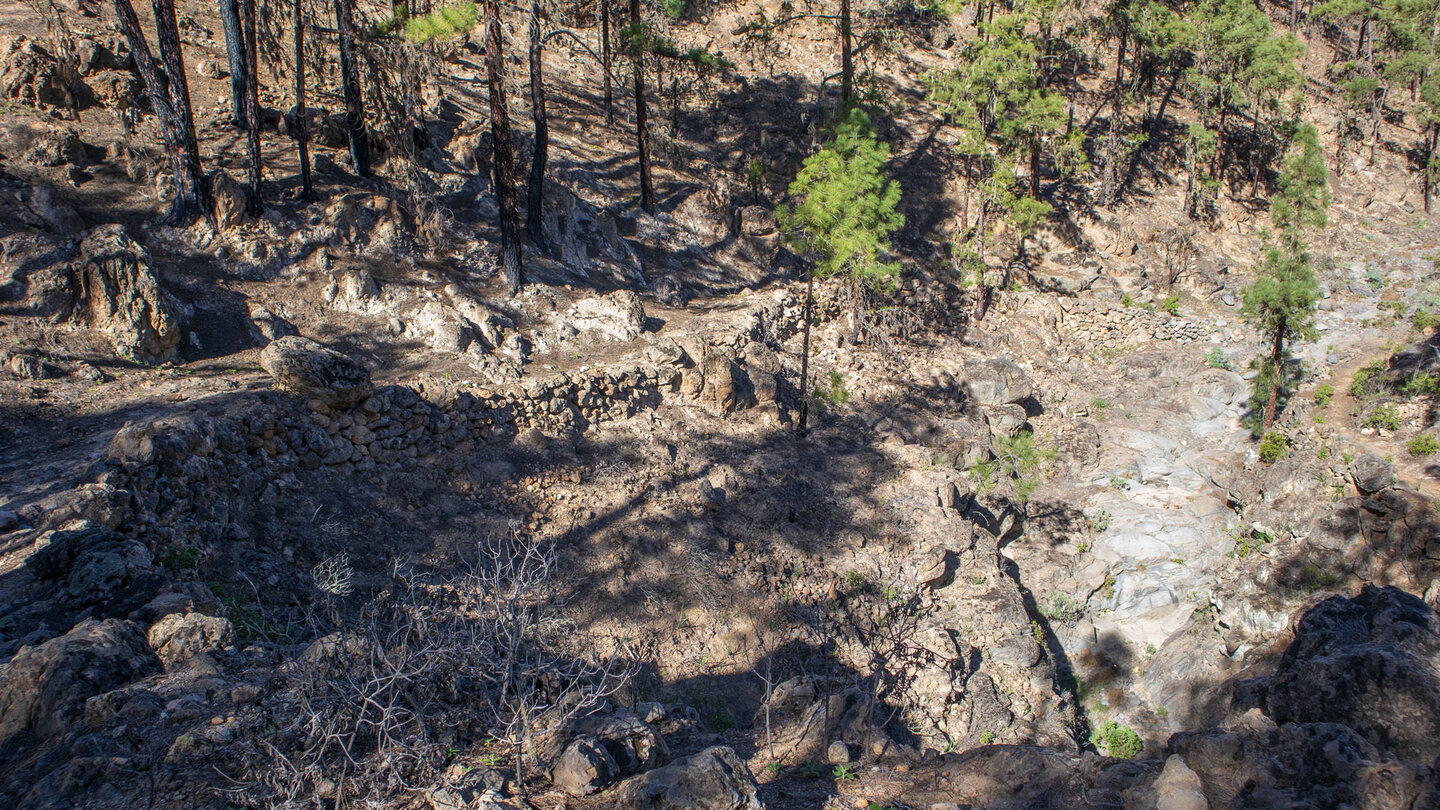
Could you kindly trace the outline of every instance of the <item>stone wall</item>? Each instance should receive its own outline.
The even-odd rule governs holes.
[[[1160,310],[1151,310],[1137,305],[1127,306],[1102,300],[1059,298],[1061,314],[1058,320],[1057,329],[1063,338],[1080,342],[1096,349],[1118,349],[1132,348],[1153,340],[1185,342],[1205,341],[1210,333],[1203,324]]]
[[[551,374],[491,387],[428,378],[412,386],[382,386],[353,408],[338,410],[274,390],[227,400],[214,414],[194,413],[123,425],[112,440],[107,458],[92,467],[91,482],[22,508],[19,518],[35,528],[59,528],[76,519],[141,530],[151,543],[210,543],[247,534],[245,517],[276,505],[282,490],[315,475],[347,476],[366,471],[399,471],[406,464],[447,454],[471,454],[484,444],[509,442],[531,428],[553,435],[587,431],[671,401],[696,404],[721,414],[754,407],[756,420],[777,423],[783,418],[777,399],[779,370],[774,349],[798,328],[801,302],[793,293],[781,292],[759,301],[750,311],[701,337],[686,336],[681,344],[661,340],[643,351],[640,358],[612,365]]]

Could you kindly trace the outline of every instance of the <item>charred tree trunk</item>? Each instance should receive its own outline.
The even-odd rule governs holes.
[[[1272,351],[1271,360],[1273,377],[1271,383],[1263,418],[1263,428],[1268,431],[1275,421],[1279,389],[1283,383],[1283,357],[1285,324],[1283,320],[1276,326],[1272,339]]]
[[[260,138],[260,119],[258,99],[258,52],[256,26],[256,0],[243,0],[246,73],[245,83],[246,125],[250,161],[249,174],[250,186],[247,204],[247,213],[253,217],[259,217],[264,211],[262,188],[263,175]]]
[[[807,391],[810,353],[811,322],[814,296],[813,292],[815,275],[813,269],[807,273],[806,295],[803,314],[802,363],[800,383],[800,393],[801,403],[796,432],[798,437],[803,438],[807,435],[808,429],[809,395]]]
[[[1437,144],[1437,135],[1440,135],[1440,124],[1432,124],[1425,140],[1425,154],[1422,166],[1423,176],[1423,190],[1424,210],[1427,214],[1431,212],[1431,202],[1433,191],[1433,168],[1430,163],[1434,158],[1435,149]]]
[[[370,154],[364,116],[364,104],[354,49],[354,40],[352,0],[335,0],[335,9],[340,52],[341,83],[346,107],[346,123],[352,160],[357,174],[363,177],[371,177]]]
[[[606,121],[608,125],[614,125],[613,98],[611,71],[612,56],[611,49],[610,20],[611,10],[609,0],[599,0],[601,28],[601,56],[603,79],[603,99]]]
[[[217,4],[224,32],[231,86],[233,116],[235,125],[243,129],[247,129],[246,110],[246,91],[245,78],[247,70],[246,49],[237,0],[220,0]]]
[[[296,69],[295,82],[296,108],[296,131],[300,163],[303,200],[310,201],[314,197],[311,182],[311,168],[309,155],[307,121],[305,111],[305,76],[303,0],[294,0],[294,45]]]
[[[214,217],[208,184],[203,174],[194,132],[173,6],[168,0],[155,0],[157,39],[163,63],[156,63],[130,0],[114,0],[117,19],[134,55],[134,60],[145,84],[152,108],[160,122],[165,149],[170,158],[176,181],[176,195],[166,221],[179,225],[188,225],[203,215],[208,221]],[[173,77],[179,75],[178,83]]]
[[[639,0],[630,0],[629,7],[631,26],[635,40],[631,44],[633,64],[636,123],[636,139],[640,174],[641,196],[641,206],[647,212],[653,213],[653,190],[648,143],[647,123],[648,119],[644,74],[644,52],[641,42],[641,17]]]
[[[548,126],[543,75],[543,47],[540,33],[538,0],[532,0],[530,12],[529,46],[530,90],[534,136],[534,147],[527,191],[527,232],[533,244],[543,252],[548,252],[548,246],[543,231],[542,216],[543,192],[548,151]]]
[[[842,111],[848,111],[853,105],[853,61],[852,38],[852,20],[850,0],[841,0],[841,15],[840,25],[842,73],[841,78],[841,95]]]
[[[489,0],[487,7],[486,67],[492,135],[492,174],[500,221],[502,273],[511,296],[518,294],[524,282],[517,212],[517,198],[513,149],[504,83],[503,35],[499,14],[499,0]]]

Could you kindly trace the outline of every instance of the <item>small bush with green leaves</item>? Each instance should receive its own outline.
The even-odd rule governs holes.
[[[832,771],[832,775],[837,783],[843,784],[847,782],[853,781],[858,778],[853,765],[846,763],[841,763],[835,765]]]
[[[1375,392],[1371,385],[1371,380],[1384,372],[1389,364],[1384,360],[1378,360],[1358,370],[1354,375],[1348,393],[1360,399]]]
[[[478,24],[480,15],[476,2],[461,2],[437,10],[430,13],[409,18],[404,21],[403,33],[406,40],[418,44],[422,44],[433,39],[448,39],[470,30]]]
[[[1288,443],[1286,437],[1278,431],[1269,431],[1264,435],[1259,448],[1259,459],[1266,464],[1271,464],[1285,456]]]
[[[1122,306],[1127,307],[1132,307],[1135,303],[1134,299],[1127,293],[1123,294],[1120,302]]]
[[[1214,346],[1205,357],[1206,365],[1210,368],[1227,370],[1231,368],[1232,364],[1230,359],[1226,352],[1219,346]]]
[[[1324,383],[1317,387],[1314,393],[1314,400],[1317,406],[1324,408],[1333,397],[1335,393],[1335,389],[1333,385],[1329,383]]]
[[[1107,756],[1115,758],[1132,759],[1140,753],[1143,743],[1137,732],[1127,726],[1121,725],[1112,720],[1108,720],[1091,734],[1091,742]]]
[[[832,371],[829,376],[829,389],[817,386],[812,395],[823,405],[832,407],[848,403],[851,397],[850,392],[846,389],[844,377],[840,372]]]
[[[1413,438],[1406,443],[1406,448],[1410,455],[1418,457],[1421,456],[1431,455],[1440,450],[1440,441],[1437,441],[1436,437],[1430,434],[1422,434]]]
[[[1173,316],[1179,316],[1180,300],[1179,295],[1170,295],[1162,300],[1160,307]]]
[[[1077,621],[1083,614],[1083,607],[1072,597],[1067,593],[1056,591],[1051,594],[1047,602],[1039,606],[1040,613],[1048,619],[1055,621],[1068,622]]]
[[[1402,421],[1398,409],[1392,404],[1382,404],[1370,412],[1362,421],[1362,427],[1366,427],[1391,431],[1397,430],[1401,427]]]
[[[666,16],[672,19],[679,19],[684,16],[687,6],[687,0],[663,0],[662,6]]]
[[[1411,319],[1412,326],[1418,331],[1425,332],[1431,331],[1440,326],[1440,314],[1425,310],[1417,310],[1412,314]]]

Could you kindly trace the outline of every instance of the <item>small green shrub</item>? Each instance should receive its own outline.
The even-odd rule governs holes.
[[[1411,317],[1411,323],[1415,330],[1425,332],[1435,329],[1440,323],[1440,314],[1425,310],[1416,310]]]
[[[687,0],[663,0],[662,6],[663,10],[667,17],[677,20],[684,16],[687,9]]]
[[[175,572],[197,568],[198,562],[198,550],[190,546],[171,547],[161,554],[158,561],[161,566],[167,570]]]
[[[1392,431],[1398,430],[1402,423],[1399,412],[1394,405],[1382,404],[1374,409],[1362,422],[1362,427],[1367,427]]]
[[[1121,305],[1125,307],[1132,307],[1135,303],[1134,299],[1127,293],[1122,295],[1121,301]]]
[[[1353,377],[1349,390],[1350,394],[1358,398],[1362,398],[1372,393],[1369,384],[1371,379],[1384,372],[1388,366],[1387,362],[1382,359],[1368,365],[1357,371]]]
[[[831,407],[848,403],[851,397],[850,393],[845,387],[844,377],[840,372],[832,371],[829,376],[829,390],[817,386],[812,395],[823,405]]]
[[[1427,372],[1415,374],[1407,379],[1401,386],[1401,390],[1407,397],[1430,396],[1440,395],[1440,374]]]
[[[1108,401],[1099,397],[1093,397],[1089,404],[1090,410],[1099,414],[1103,413],[1108,407]]]
[[[1129,482],[1117,474],[1112,473],[1109,478],[1109,485],[1114,489],[1123,491],[1130,489]]]
[[[417,44],[422,44],[433,39],[447,39],[470,30],[478,24],[480,16],[476,2],[461,2],[424,15],[413,17],[403,21],[403,31],[405,39]]]
[[[994,740],[994,733],[988,729],[981,730],[980,739],[982,744],[987,746],[993,744]]]
[[[1039,606],[1039,612],[1046,618],[1054,621],[1069,622],[1078,620],[1083,614],[1083,609],[1074,598],[1063,592],[1057,591],[1051,593],[1048,602]]]
[[[854,780],[858,778],[853,765],[846,763],[841,763],[834,766],[832,774],[837,783],[845,783]]]
[[[1406,443],[1406,448],[1410,455],[1415,457],[1431,455],[1440,450],[1440,441],[1437,441],[1436,437],[1430,434],[1422,434],[1413,438]]]
[[[1178,295],[1170,295],[1162,300],[1160,307],[1173,316],[1179,316],[1180,299]]]
[[[1285,436],[1277,431],[1269,431],[1264,435],[1259,448],[1259,457],[1262,462],[1268,465],[1284,457],[1288,443]]]
[[[1160,718],[1164,718],[1168,717],[1169,711],[1167,707],[1162,705],[1157,707],[1155,711]]]
[[[1329,383],[1324,383],[1317,387],[1314,393],[1314,400],[1317,406],[1324,408],[1333,397],[1335,393],[1335,389],[1333,385]]]
[[[1113,758],[1132,759],[1140,753],[1143,743],[1138,734],[1131,728],[1119,724],[1112,720],[1108,720],[1099,728],[1092,732],[1091,742],[1106,755]]]
[[[1205,357],[1206,364],[1209,368],[1229,370],[1232,366],[1230,359],[1226,352],[1220,346],[1214,346]]]

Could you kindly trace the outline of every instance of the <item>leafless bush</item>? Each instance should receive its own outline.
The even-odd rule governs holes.
[[[455,575],[424,578],[402,563],[392,567],[390,585],[341,631],[316,640],[291,666],[275,729],[254,742],[245,779],[236,779],[235,794],[266,806],[357,806],[434,783],[452,748],[487,738],[510,745],[517,784],[522,786],[532,765],[535,736],[595,708],[629,680],[633,670],[622,649],[613,646],[608,656],[598,655],[596,641],[559,617],[560,598],[556,553],[550,544],[516,533],[479,540],[473,559],[462,560]],[[349,586],[349,562],[341,556],[323,561],[312,573],[319,588]]]

